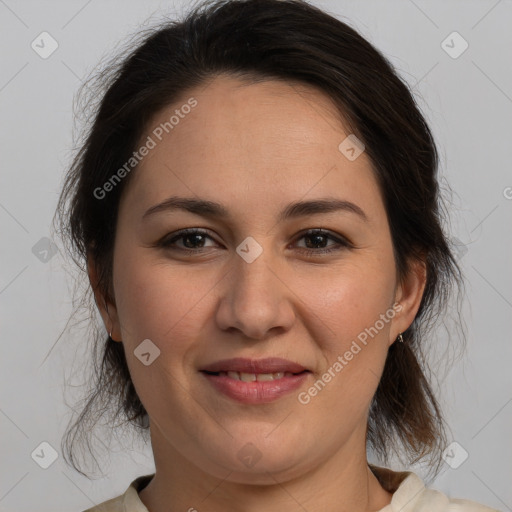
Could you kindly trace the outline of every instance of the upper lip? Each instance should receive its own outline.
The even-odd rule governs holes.
[[[232,371],[243,373],[276,373],[280,372],[301,373],[307,369],[299,364],[282,358],[272,357],[273,358],[258,359],[236,358],[220,360],[205,366],[200,370],[214,373]]]

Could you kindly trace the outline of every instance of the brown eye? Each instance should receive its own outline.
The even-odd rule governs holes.
[[[331,232],[321,229],[312,229],[302,234],[297,240],[306,239],[306,247],[299,247],[300,251],[309,256],[315,256],[332,253],[347,248],[352,247],[350,243],[342,237],[334,236]],[[206,239],[214,240],[206,231],[194,228],[182,230],[170,237],[164,238],[158,245],[164,248],[175,250],[189,254],[196,254],[201,252],[201,250],[209,247],[205,246]],[[334,241],[330,248],[323,247],[329,240]],[[183,246],[178,245],[179,241]]]
[[[322,254],[326,254],[346,248],[350,247],[350,244],[345,240],[333,235],[328,231],[320,229],[312,229],[301,235],[300,239],[310,240],[310,242],[306,244],[306,248],[302,252],[312,256]],[[323,246],[328,240],[333,240],[335,243],[329,248],[320,247],[315,249],[314,247],[318,245]]]
[[[165,239],[160,242],[159,246],[166,248],[175,249],[189,253],[194,253],[205,247],[205,243],[206,239],[214,240],[205,231],[196,229],[187,229],[179,232],[171,238]],[[183,241],[184,247],[177,246],[175,242]]]

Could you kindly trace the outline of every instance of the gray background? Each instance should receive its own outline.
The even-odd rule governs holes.
[[[105,478],[89,481],[66,465],[61,456],[45,470],[30,455],[45,441],[60,453],[60,440],[76,397],[63,384],[73,381],[87,352],[83,334],[66,335],[56,342],[72,311],[72,287],[66,274],[62,249],[45,263],[42,238],[51,236],[50,227],[64,171],[72,156],[73,98],[83,78],[98,64],[99,60],[143,23],[153,24],[162,12],[171,15],[186,8],[186,2],[143,1],[32,1],[0,0],[0,53],[1,164],[0,219],[2,233],[0,281],[2,340],[0,417],[1,447],[0,511],[79,511],[123,492],[134,477],[154,471],[150,448],[128,442],[120,448],[111,447],[110,461],[104,461]],[[468,340],[466,356],[440,373],[440,391],[454,439],[461,447],[450,453],[439,477],[428,484],[453,496],[480,501],[503,511],[512,509],[512,394],[510,326],[512,303],[511,249],[512,175],[510,171],[512,139],[512,76],[510,64],[512,8],[511,1],[359,1],[336,0],[312,2],[352,25],[381,50],[415,89],[421,107],[431,125],[440,149],[442,175],[456,193],[451,199],[452,236],[468,282],[464,309]],[[31,47],[31,43],[45,30],[58,42],[58,50],[44,60]],[[442,48],[443,41],[455,30],[470,44],[463,54],[454,59]],[[447,39],[452,52],[460,48],[460,41]],[[465,452],[469,457],[456,469],[452,468]]]

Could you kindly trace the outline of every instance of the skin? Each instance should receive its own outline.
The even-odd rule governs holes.
[[[419,307],[425,283],[425,266],[416,262],[403,283],[397,281],[389,227],[382,198],[365,152],[354,161],[347,160],[337,147],[348,135],[328,98],[314,88],[274,80],[250,85],[230,76],[219,76],[210,83],[188,91],[182,100],[157,113],[141,141],[193,95],[199,104],[143,159],[121,199],[114,251],[114,301],[104,306],[104,297],[96,292],[97,303],[112,338],[123,343],[132,379],[149,416],[156,475],[139,496],[150,512],[187,510],[230,511],[377,511],[389,503],[392,495],[383,489],[367,465],[365,438],[369,406],[377,387],[389,347],[412,322]],[[297,362],[312,371],[303,387],[269,404],[243,405],[216,392],[198,371],[204,364],[231,357],[261,358],[277,356]],[[319,379],[362,331],[374,323],[398,301],[402,308],[306,406],[298,402],[297,395]],[[204,198],[223,203],[231,214],[228,220],[210,219],[184,211],[162,212],[141,220],[145,210],[172,195]],[[365,211],[368,222],[345,210],[276,222],[278,213],[289,202],[330,197],[349,200]],[[307,243],[314,250],[336,246],[336,240],[302,237],[300,232],[321,227],[353,244],[330,254],[306,255]],[[174,249],[155,246],[159,240],[186,227],[206,230],[211,238],[178,239]],[[146,367],[134,355],[135,348],[148,338],[162,351],[152,364]],[[264,249],[261,255],[249,264],[236,253],[237,246],[249,235]],[[247,442],[256,446],[262,458],[249,468],[236,455]],[[92,261],[88,270],[93,289],[97,279]],[[179,248],[196,248],[196,255],[185,255]]]

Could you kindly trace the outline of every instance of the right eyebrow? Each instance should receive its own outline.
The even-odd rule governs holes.
[[[278,215],[278,222],[297,217],[315,215],[339,211],[343,211],[353,213],[360,217],[363,221],[368,222],[368,218],[364,211],[357,205],[349,201],[336,198],[329,198],[306,201],[299,201],[288,204]],[[226,219],[230,217],[229,210],[223,205],[211,200],[173,196],[151,207],[143,214],[143,220],[159,212],[167,211],[182,210],[198,215],[209,218],[219,218]]]

